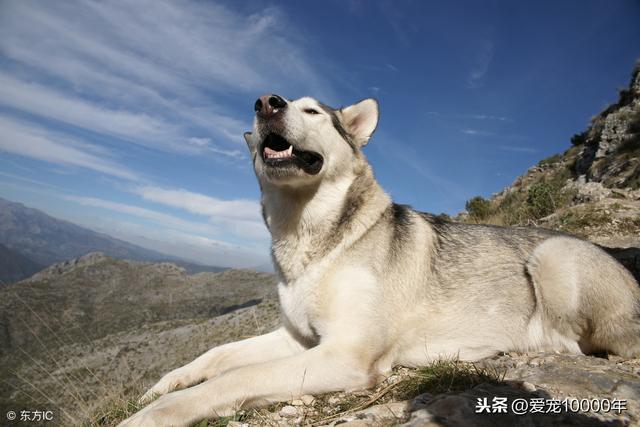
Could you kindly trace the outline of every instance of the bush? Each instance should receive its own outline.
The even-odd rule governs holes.
[[[480,196],[477,196],[466,202],[465,207],[470,216],[471,217],[476,220],[483,220],[487,218],[491,215],[492,211],[492,207],[490,201]]]
[[[537,219],[542,218],[554,212],[556,207],[555,199],[557,195],[557,189],[545,181],[541,181],[531,186],[529,190],[527,200],[527,204],[532,218]]]
[[[578,134],[574,134],[571,138],[571,144],[575,146],[582,145],[586,142],[586,132],[583,132]]]

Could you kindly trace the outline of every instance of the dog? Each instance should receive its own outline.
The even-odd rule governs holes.
[[[367,388],[382,380],[394,365],[422,366],[444,357],[475,361],[501,352],[556,351],[578,354],[606,351],[630,358],[640,354],[640,289],[631,274],[601,249],[575,237],[542,229],[453,223],[393,202],[377,182],[363,152],[378,124],[378,102],[370,98],[338,110],[307,97],[291,101],[271,93],[256,100],[254,126],[245,136],[262,194],[263,217],[272,237],[272,256],[279,282],[278,287],[283,325],[274,332],[213,348],[185,366],[168,373],[143,396],[144,401],[163,395],[121,425],[187,425],[202,419],[231,415],[238,409],[289,400],[300,395]]]

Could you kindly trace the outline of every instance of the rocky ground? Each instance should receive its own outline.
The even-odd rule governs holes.
[[[242,411],[230,419],[203,422],[198,426],[290,426],[294,425],[359,427],[364,426],[461,426],[640,426],[640,360],[624,360],[615,356],[601,357],[543,353],[535,354],[510,353],[483,360],[475,364],[452,361],[443,361],[422,369],[397,368],[392,375],[374,389],[347,393],[336,393],[319,396],[307,396],[265,409]]]

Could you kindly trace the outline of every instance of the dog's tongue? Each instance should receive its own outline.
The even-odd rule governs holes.
[[[264,153],[265,157],[270,158],[284,158],[291,157],[293,148],[291,145],[288,149],[280,151],[274,150],[268,147],[264,147]]]

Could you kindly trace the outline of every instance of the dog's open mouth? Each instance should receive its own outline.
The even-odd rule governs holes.
[[[261,151],[264,162],[267,166],[274,167],[284,167],[297,166],[302,169],[307,173],[313,175],[317,174],[322,169],[323,160],[322,156],[314,152],[308,151],[298,150],[283,137],[271,132],[264,140],[261,145]]]

